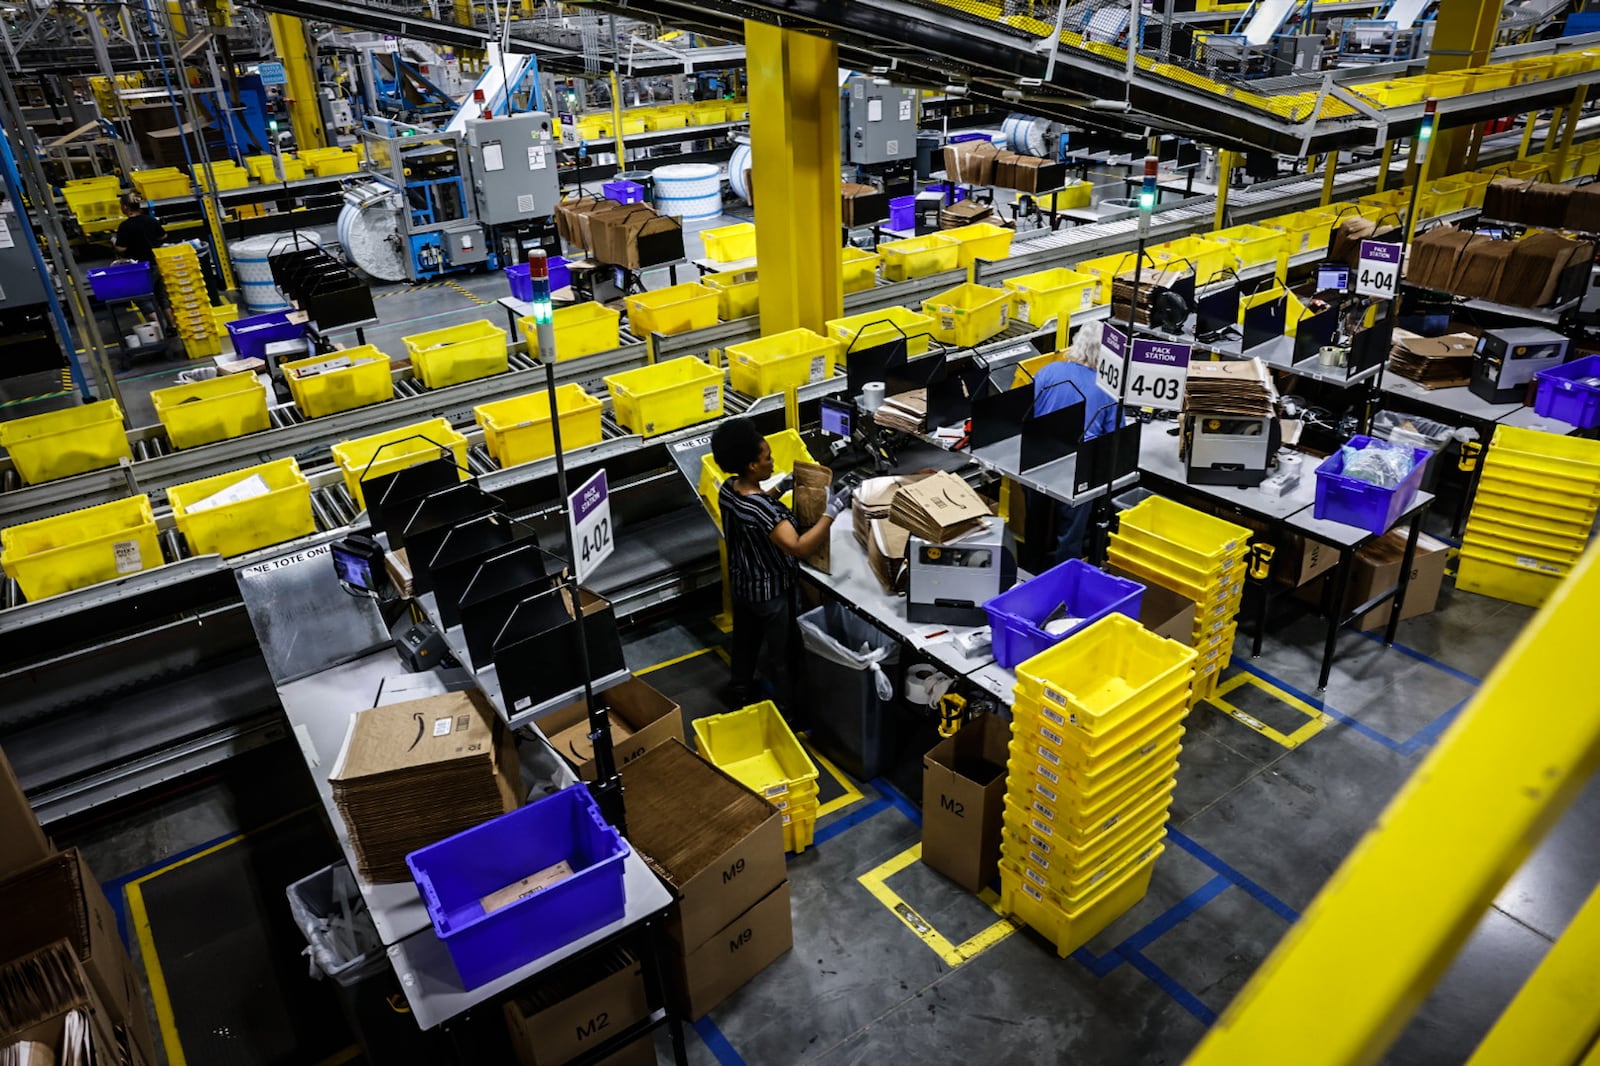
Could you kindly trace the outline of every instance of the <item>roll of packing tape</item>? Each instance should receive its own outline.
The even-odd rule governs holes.
[[[905,682],[905,698],[915,706],[935,707],[954,683],[952,678],[925,664],[919,664],[908,669]]]
[[[885,397],[885,385],[881,382],[869,382],[862,385],[861,404],[864,410],[875,413],[883,404]]]

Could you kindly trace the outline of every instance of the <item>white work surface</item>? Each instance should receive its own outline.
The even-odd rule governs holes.
[[[1140,468],[1167,481],[1186,485],[1193,492],[1211,497],[1250,513],[1283,522],[1289,527],[1316,540],[1344,549],[1357,547],[1375,536],[1371,531],[1352,525],[1314,517],[1316,484],[1315,469],[1320,460],[1308,455],[1301,457],[1299,483],[1280,497],[1266,493],[1258,486],[1245,487],[1188,483],[1183,465],[1178,457],[1178,437],[1150,430],[1167,425],[1159,422],[1147,427],[1141,439]],[[1434,496],[1420,491],[1407,513],[1432,502]]]
[[[1521,403],[1491,403],[1482,399],[1465,386],[1427,389],[1415,382],[1391,373],[1385,376],[1381,392],[1385,394],[1412,399],[1444,411],[1449,411],[1482,421],[1498,421],[1525,409]]]
[[[830,530],[830,573],[824,573],[803,562],[802,569],[807,576],[913,649],[924,654],[949,671],[964,676],[995,662],[987,649],[976,655],[967,655],[954,644],[954,638],[984,627],[961,626],[937,622],[913,623],[906,618],[907,599],[886,593],[867,562],[865,550],[855,538],[849,514],[842,514]]]
[[[355,878],[403,987],[415,1019],[421,1028],[430,1028],[555,965],[601,939],[668,907],[673,898],[635,851],[624,860],[625,910],[624,918],[530,963],[495,981],[471,990],[463,989],[446,947],[436,934],[414,882],[375,884]],[[342,817],[334,804],[328,776],[338,759],[353,714],[374,706],[384,679],[408,673],[392,647],[280,687],[279,696],[351,871],[357,871],[356,857]],[[555,779],[534,784],[562,788],[577,781],[569,768],[553,755]]]

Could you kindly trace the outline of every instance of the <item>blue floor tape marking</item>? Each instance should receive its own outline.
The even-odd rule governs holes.
[[[163,858],[103,883],[102,887],[117,919],[119,935],[125,947],[132,951],[124,902],[124,889],[127,884],[223,843],[240,835],[240,831],[233,831]]]
[[[1429,665],[1457,679],[1474,686],[1481,686],[1481,680],[1420,651],[1397,642],[1390,647],[1406,656]],[[1379,635],[1362,630],[1353,630],[1369,640],[1382,645],[1382,639]]]
[[[1289,922],[1296,922],[1300,916],[1298,912],[1177,829],[1169,827],[1167,838],[1200,860],[1244,891]]]
[[[1460,702],[1420,730],[1405,742],[1401,749],[1404,754],[1411,755],[1432,745],[1444,731],[1457,717],[1470,699]]]
[[[1185,920],[1232,884],[1227,878],[1219,874],[1102,956],[1096,956],[1085,948],[1080,948],[1070,956],[1097,977],[1106,976],[1129,958],[1127,953],[1140,951]]]
[[[1216,1020],[1217,1014],[1151,960],[1137,952],[1131,952],[1127,955],[1129,963],[1209,1028]]]
[[[746,1066],[745,1061],[732,1046],[724,1035],[708,1015],[693,1023],[692,1027],[721,1066]]]
[[[1275,686],[1344,725],[1379,744],[1397,752],[1402,750],[1402,742],[1393,739],[1352,717],[1328,705],[1324,699],[1305,692],[1241,658],[1233,657],[1233,664],[1242,670]]]
[[[1373,741],[1397,753],[1409,756],[1433,741],[1459,712],[1465,701],[1446,711],[1411,737],[1403,741],[1394,739],[1345,713],[1333,708],[1322,699],[1307,693],[1236,656],[1232,661],[1235,666],[1277,687],[1314,707],[1331,718]]]
[[[813,841],[813,845],[820,845],[886,810],[894,806],[888,798],[880,798],[839,818],[816,830]]]
[[[886,779],[879,777],[872,780],[868,783],[876,789],[905,816],[920,827],[922,823],[922,815],[919,809],[890,783]]]
[[[1228,878],[1219,874],[1127,939],[1116,950],[1124,955],[1128,950],[1141,951],[1227,889],[1231,883]]]

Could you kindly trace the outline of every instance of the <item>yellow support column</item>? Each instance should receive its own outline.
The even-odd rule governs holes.
[[[1387,184],[1396,142],[1395,140],[1387,140],[1384,146],[1375,191],[1380,193],[1385,191]],[[1328,202],[1325,198],[1324,205]]]
[[[1435,19],[1435,33],[1428,57],[1426,73],[1433,74],[1486,64],[1496,39],[1502,8],[1501,0],[1442,0]],[[1437,131],[1428,163],[1427,177],[1436,178],[1459,172],[1465,167],[1472,127],[1458,127],[1454,129]]]
[[[1225,220],[1228,194],[1231,183],[1231,174],[1235,161],[1236,153],[1226,149],[1220,149],[1218,157],[1216,203],[1213,228],[1218,230],[1226,228]]]
[[[837,46],[831,41],[757,22],[745,22],[758,268],[760,273],[760,317],[763,336],[801,327],[823,333],[825,321],[842,316],[841,233],[842,224]]]
[[[311,45],[302,20],[291,16],[272,13],[269,22],[275,50],[285,69],[286,81],[284,88],[297,150],[328,147],[316,85]]]
[[[613,133],[616,150],[616,164],[619,177],[627,169],[625,140],[622,125],[623,121],[620,89],[617,75],[614,69],[610,74],[610,89],[612,108]]]
[[[1339,155],[1337,151],[1331,151],[1326,156],[1324,162],[1323,183],[1320,204],[1326,206],[1333,202],[1333,197],[1339,161]]]
[[[1552,113],[1552,117],[1546,135],[1543,150],[1546,153],[1553,151],[1557,145],[1560,133],[1568,114],[1568,108],[1564,105],[1555,108]]]
[[[1580,85],[1577,89],[1572,103],[1566,110],[1565,120],[1560,137],[1557,155],[1554,163],[1552,180],[1561,180],[1569,153],[1574,139],[1577,122],[1586,101],[1587,85]]]
[[[1539,116],[1539,112],[1535,111],[1528,114],[1519,148],[1517,155],[1517,160],[1525,160],[1528,154]]]

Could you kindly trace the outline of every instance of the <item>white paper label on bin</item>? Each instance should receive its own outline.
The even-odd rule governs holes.
[[[1036,851],[1030,849],[1028,852],[1029,859],[1043,869],[1048,870],[1050,862]]]
[[[1033,847],[1038,848],[1047,855],[1051,852],[1050,845],[1044,840],[1039,837],[1030,834],[1029,841]]]
[[[1029,301],[1020,301],[1017,305],[1017,314],[1018,320],[1026,323],[1035,324],[1031,315],[1031,309]]]
[[[1045,786],[1040,784],[1035,784],[1034,788],[1038,793],[1051,803],[1059,803],[1059,798],[1057,793]]]
[[[809,379],[812,383],[822,381],[825,367],[825,356],[816,356],[811,359],[810,364]]]
[[[1064,737],[1040,725],[1038,729],[1040,736],[1054,744],[1060,747],[1064,742]]]
[[[133,540],[115,542],[113,546],[116,572],[120,574],[137,573],[143,569],[142,555],[138,542]]]
[[[1038,774],[1054,784],[1059,784],[1059,775],[1044,766],[1035,767]]]
[[[1041,887],[1048,888],[1049,885],[1046,879],[1030,868],[1026,868],[1026,873],[1028,877]]]
[[[720,388],[716,385],[705,386],[703,393],[703,408],[706,413],[711,413],[716,411],[719,405],[720,395]]]

